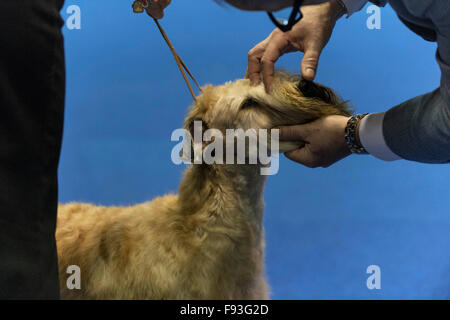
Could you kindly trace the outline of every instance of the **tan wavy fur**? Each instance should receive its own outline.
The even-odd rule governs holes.
[[[129,207],[109,207],[78,203],[59,205],[57,233],[62,298],[69,299],[266,299],[270,297],[264,269],[263,196],[265,177],[260,174],[260,165],[212,165],[201,164],[188,166],[179,188],[179,193],[156,198],[152,201]],[[302,79],[278,71],[271,95],[266,93],[262,85],[253,88],[248,80],[239,80],[220,86],[205,86],[195,105],[191,107],[183,125],[188,129],[193,119],[201,119],[210,128],[216,128],[224,132],[225,128],[272,128],[276,126],[304,123],[331,114],[349,114],[347,107],[330,89],[312,83],[302,83]],[[69,290],[66,285],[67,269],[71,265],[78,265],[81,271],[81,290]],[[295,149],[299,144],[280,144],[280,151]]]

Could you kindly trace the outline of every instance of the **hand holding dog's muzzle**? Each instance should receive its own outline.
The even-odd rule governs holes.
[[[291,160],[297,162],[311,168],[322,167],[327,167],[344,158],[351,154],[351,153],[345,141],[345,130],[349,117],[345,116],[331,115],[303,125],[286,126],[280,127],[280,142],[289,141],[304,142],[303,147],[284,153]]]

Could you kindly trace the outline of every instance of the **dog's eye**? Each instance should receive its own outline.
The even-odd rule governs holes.
[[[202,126],[203,124],[203,119],[199,118],[197,118],[193,119],[190,123],[190,127],[193,127],[195,122],[201,122]]]
[[[207,130],[208,130],[208,126],[204,120],[200,118],[196,118],[190,122],[189,127],[189,131],[192,137],[194,137],[194,131],[196,128],[196,123],[201,126],[201,130],[202,134]]]
[[[248,99],[244,100],[240,107],[240,109],[243,109],[251,107],[257,105],[257,101],[252,98],[246,98]]]

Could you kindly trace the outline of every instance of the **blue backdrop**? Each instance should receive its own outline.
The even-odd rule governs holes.
[[[426,165],[403,161],[386,163],[369,156],[353,156],[327,169],[308,169],[281,157],[280,172],[269,178],[266,191],[265,223],[267,242],[267,268],[273,299],[371,299],[450,298],[450,200],[448,186],[450,167],[442,165]],[[65,131],[60,170],[60,202],[81,201],[107,205],[126,205],[147,201],[158,195],[176,191],[184,167],[172,164],[169,156],[175,143],[170,141],[171,131],[180,127],[191,98],[169,51],[152,21],[144,15],[133,15],[130,8],[131,1],[107,1],[67,0],[66,7],[76,3],[81,9],[81,30],[65,30],[67,57],[67,101]],[[439,84],[440,73],[434,57],[436,46],[419,38],[402,25],[391,8],[382,9],[381,30],[370,30],[365,26],[368,15],[365,11],[339,22],[332,39],[322,57],[317,80],[335,89],[360,112],[383,111],[408,99],[436,88]],[[244,12],[219,6],[211,0],[180,1],[174,0],[162,23],[180,54],[202,84],[218,84],[241,77],[245,74],[248,50],[271,32],[273,26],[265,14]],[[366,286],[366,267],[377,264],[381,269],[381,290],[369,290]],[[282,57],[278,66],[299,73],[300,53]],[[66,19],[68,15],[65,9],[61,12]]]

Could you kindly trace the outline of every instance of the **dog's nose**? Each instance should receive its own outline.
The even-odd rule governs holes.
[[[312,81],[311,81],[303,79],[298,83],[298,90],[302,93],[304,97],[311,98],[317,98],[323,100],[324,102],[331,103],[331,98],[329,93],[327,89],[323,87],[318,85]]]
[[[303,79],[298,83],[298,88],[301,93],[306,97],[317,97],[319,94],[319,89],[317,85],[312,81],[311,81]]]

